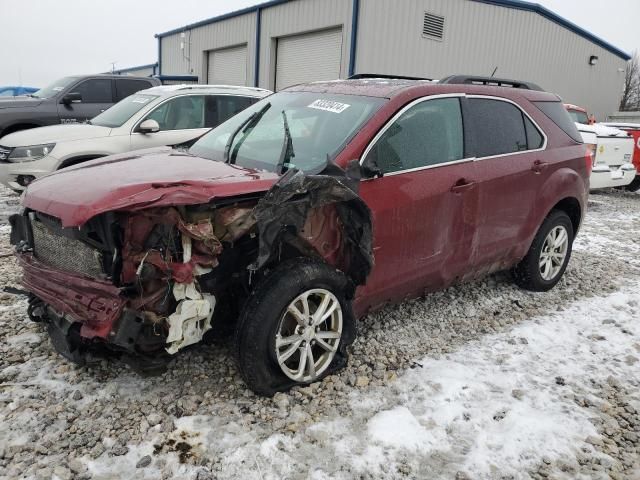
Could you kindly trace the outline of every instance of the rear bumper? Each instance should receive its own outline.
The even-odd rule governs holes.
[[[637,173],[635,168],[632,164],[628,163],[618,168],[605,165],[597,165],[593,168],[590,179],[590,190],[614,187],[625,186],[631,184]]]
[[[81,324],[80,334],[84,338],[101,338],[106,340],[113,329],[116,322],[122,315],[126,301],[119,289],[109,282],[90,278],[54,269],[37,260],[31,253],[21,253],[16,256],[23,270],[22,284],[25,288],[58,312],[69,316],[72,320]]]

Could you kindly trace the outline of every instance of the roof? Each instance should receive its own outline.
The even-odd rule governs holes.
[[[324,93],[340,95],[354,95],[374,97],[389,99],[417,89],[421,95],[456,94],[461,93],[471,95],[490,95],[508,98],[524,97],[532,101],[558,101],[559,97],[552,93],[542,91],[508,87],[466,84],[444,84],[426,80],[394,79],[381,78],[377,79],[365,79],[322,81],[296,85],[285,89],[280,92],[305,92]]]
[[[140,93],[155,94],[165,96],[169,96],[176,95],[180,92],[193,92],[217,94],[237,94],[247,96],[260,97],[264,97],[273,93],[269,90],[259,88],[240,86],[218,85],[206,85],[194,84],[190,85],[185,84],[181,85],[163,85],[149,88],[139,92]]]
[[[631,59],[632,56],[583,28],[548,9],[539,4],[522,0],[469,0],[475,2],[489,4],[509,8],[533,12],[538,14],[584,38],[627,61]],[[262,9],[286,3],[294,0],[271,0],[260,4],[213,17],[181,27],[161,33],[155,35],[155,37],[160,38],[189,30],[246,14],[256,12]]]

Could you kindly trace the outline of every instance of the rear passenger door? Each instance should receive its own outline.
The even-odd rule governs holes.
[[[395,301],[449,284],[467,266],[475,221],[476,189],[473,159],[466,155],[460,97],[424,98],[404,108],[379,134],[365,153],[363,165],[376,164],[384,176],[360,182],[360,194],[372,211],[373,217],[375,265],[366,285],[358,293],[361,303],[367,307],[374,307],[386,301]]]
[[[468,96],[465,113],[466,127],[473,139],[479,195],[478,223],[474,256],[475,272],[477,276],[511,266],[518,251],[522,250],[522,244],[530,234],[528,227],[528,217],[535,207],[536,197],[549,171],[548,166],[544,161],[543,151],[546,145],[546,138],[528,114],[517,105],[505,99],[490,97]]]
[[[60,123],[82,123],[96,116],[113,105],[113,80],[109,78],[94,78],[81,81],[64,93],[77,93],[81,95],[81,101],[72,103],[67,105],[63,103],[58,103],[58,111],[60,119]]]

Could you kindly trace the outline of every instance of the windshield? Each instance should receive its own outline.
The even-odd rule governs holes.
[[[113,128],[122,126],[127,121],[136,113],[159,96],[140,94],[134,94],[122,100],[92,119],[90,123],[95,125]]]
[[[574,122],[576,122],[582,124],[589,125],[589,119],[586,113],[584,112],[579,111],[575,110],[568,110],[568,111]]]
[[[305,92],[280,92],[264,99],[215,128],[193,145],[189,151],[195,155],[218,161],[228,161],[244,167],[261,169],[279,173],[283,170],[294,167],[309,173],[317,173],[325,167],[327,157],[334,158],[348,141],[381,106],[386,99],[361,96],[325,94]]]
[[[39,90],[32,94],[31,96],[44,99],[53,97],[66,88],[74,82],[79,79],[76,77],[65,77],[60,79],[46,87]]]

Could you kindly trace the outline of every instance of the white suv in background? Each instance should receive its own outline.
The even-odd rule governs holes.
[[[47,126],[13,133],[0,139],[0,182],[15,190],[22,190],[35,179],[65,167],[104,156],[153,147],[183,144],[198,138],[211,129],[272,92],[264,89],[234,86],[182,85],[150,87],[126,98],[84,124]]]

